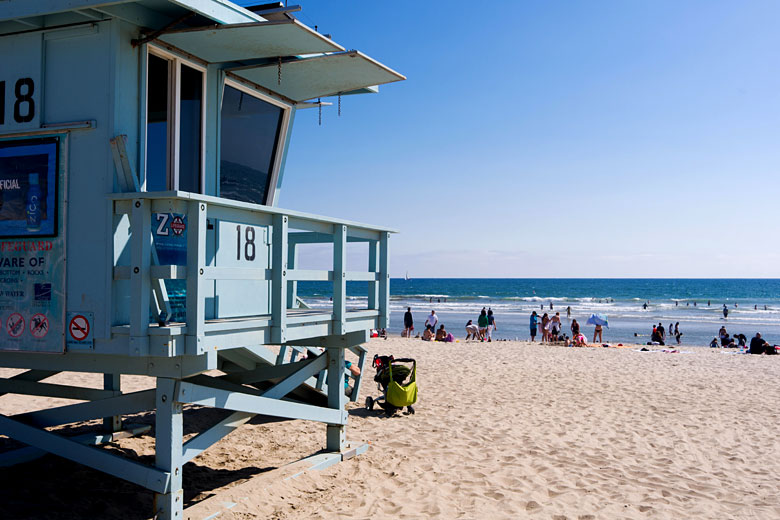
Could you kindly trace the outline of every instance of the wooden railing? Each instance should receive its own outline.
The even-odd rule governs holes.
[[[347,281],[368,281],[368,310],[376,311],[378,327],[387,327],[389,308],[388,237],[393,230],[271,207],[183,192],[111,193],[114,215],[128,215],[130,225],[130,265],[114,265],[114,280],[129,279],[131,288],[130,335],[132,341],[148,343],[150,307],[161,309],[166,305],[164,288],[159,290],[160,280],[186,279],[186,354],[203,354],[206,328],[205,299],[207,282],[217,280],[245,280],[270,281],[271,341],[280,344],[287,342],[288,312],[297,306],[297,282],[313,280],[333,282],[332,335],[338,335],[346,333],[347,307]],[[219,221],[267,228],[270,234],[271,268],[223,267],[207,264],[207,229]],[[163,213],[187,216],[186,265],[154,265],[152,226],[152,214]],[[298,270],[300,244],[333,244],[333,270]],[[348,242],[364,242],[368,244],[368,271],[346,271],[346,255]],[[229,320],[221,330],[229,331],[231,326]],[[245,324],[236,324],[236,328],[246,329]]]

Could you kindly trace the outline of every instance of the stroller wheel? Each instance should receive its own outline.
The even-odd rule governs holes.
[[[414,408],[412,406],[408,406],[407,409],[408,413],[410,414],[414,414],[415,412]]]
[[[369,396],[366,398],[365,405],[368,410],[373,410],[374,404],[374,399],[370,396]]]

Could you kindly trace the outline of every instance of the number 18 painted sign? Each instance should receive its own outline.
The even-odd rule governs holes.
[[[35,89],[34,79],[30,78],[20,78],[15,83],[14,89],[15,99],[12,103],[13,109],[13,120],[17,123],[28,123],[34,119],[36,110],[35,101],[33,97]],[[0,83],[0,126],[6,125],[6,85],[7,81],[3,80]]]
[[[41,69],[42,65],[42,38],[41,34],[32,33],[28,35],[17,35],[12,38],[4,38],[0,40],[0,134],[12,132],[20,130],[40,129],[40,119],[42,99]]]

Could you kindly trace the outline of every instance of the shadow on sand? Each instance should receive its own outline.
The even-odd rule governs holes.
[[[73,519],[77,518],[141,520],[153,517],[154,493],[142,487],[53,455],[47,455],[34,461],[0,469],[0,516],[3,520],[16,519]],[[198,463],[196,459],[183,467],[184,508],[209,498],[216,489],[245,480],[276,468],[251,466],[238,469],[214,469]],[[184,434],[200,432],[228,415],[227,411],[204,408],[185,409]],[[154,445],[154,413],[144,413],[125,417],[125,424],[151,424],[153,430],[134,440],[148,452]],[[112,443],[101,448],[131,460],[149,465],[154,463],[154,455],[139,455],[135,450]],[[94,431],[95,426],[79,425],[60,429],[56,432],[68,436]],[[5,451],[24,445],[5,438],[0,438],[0,450]],[[269,422],[267,418],[258,415],[252,422],[260,424]]]

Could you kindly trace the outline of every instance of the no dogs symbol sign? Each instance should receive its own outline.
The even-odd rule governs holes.
[[[69,312],[67,315],[67,324],[66,343],[69,350],[90,349],[94,347],[92,329],[92,325],[94,317],[93,313],[79,312]]]
[[[49,322],[48,318],[43,314],[38,313],[34,315],[31,319],[30,324],[30,332],[32,336],[38,339],[43,339],[48,334],[49,328]]]

